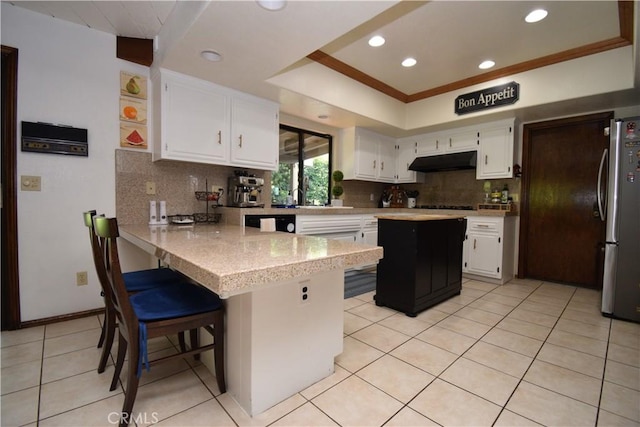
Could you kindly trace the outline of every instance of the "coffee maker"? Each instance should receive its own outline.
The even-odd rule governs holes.
[[[228,182],[229,206],[246,208],[247,207],[264,207],[264,203],[262,201],[262,189],[264,185],[264,179],[255,177],[245,176],[237,176],[229,177]]]

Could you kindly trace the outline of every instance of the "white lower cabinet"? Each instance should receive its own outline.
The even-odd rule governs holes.
[[[310,235],[345,241],[356,242],[359,236],[361,228],[361,216],[357,215],[296,215],[296,234]]]
[[[493,282],[503,284],[514,278],[515,222],[515,217],[503,217],[469,216],[467,220],[467,229],[463,246],[463,274],[468,277],[480,276],[480,278],[489,278]]]
[[[363,216],[359,242],[365,244],[370,245],[377,246],[378,238],[378,220],[373,216]]]
[[[377,246],[378,244],[378,219],[371,215],[363,215],[362,218],[362,226],[359,238],[357,242],[368,245]],[[360,267],[359,269],[364,269],[369,270],[375,268],[377,264],[373,264]]]
[[[311,235],[330,239],[361,243],[369,245],[377,246],[378,236],[378,220],[372,215],[342,214],[344,215],[296,215],[296,234]],[[375,265],[368,265],[358,266],[357,269],[370,268],[376,266]]]

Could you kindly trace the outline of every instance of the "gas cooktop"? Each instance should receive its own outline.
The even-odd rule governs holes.
[[[471,210],[475,209],[472,206],[468,205],[450,205],[439,204],[435,205],[422,205],[416,206],[417,208],[422,209],[431,209],[452,210]]]

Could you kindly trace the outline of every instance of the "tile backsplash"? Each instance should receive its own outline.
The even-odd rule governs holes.
[[[167,202],[167,215],[198,213],[206,210],[205,202],[196,201],[195,191],[205,191],[207,182],[210,190],[212,186],[224,188],[224,194],[220,203],[227,206],[227,178],[241,168],[174,161],[166,161],[153,162],[151,153],[119,149],[115,151],[116,161],[116,214],[121,224],[134,223],[146,223],[149,219],[149,204],[151,200]],[[475,169],[425,174],[423,183],[399,184],[403,190],[419,190],[417,205],[432,205],[436,204],[457,205],[476,205],[483,202],[484,194],[484,180],[475,180]],[[381,193],[393,184],[351,180],[343,181],[344,193],[342,197],[344,205],[362,208],[377,208]],[[242,169],[265,179],[262,199],[266,207],[270,206],[271,190],[271,171]],[[492,188],[501,190],[506,183],[511,194],[520,194],[520,179],[490,180]],[[146,182],[155,182],[156,195],[146,195]]]
[[[181,214],[190,214],[206,211],[206,202],[197,201],[195,197],[195,191],[205,191],[207,182],[210,190],[212,186],[224,188],[225,193],[222,198],[222,204],[227,205],[227,183],[228,177],[233,175],[235,170],[242,169],[265,179],[265,187],[262,194],[263,201],[267,203],[270,199],[271,171],[256,170],[225,166],[209,165],[195,163],[174,161],[166,161],[153,162],[151,153],[117,149],[115,153],[116,159],[116,214],[120,223],[146,223],[149,219],[149,202],[153,200],[158,201],[166,201],[168,215]],[[146,195],[146,182],[155,182],[156,195]]]
[[[428,173],[424,175],[424,183],[397,184],[404,190],[417,190],[419,194],[416,205],[470,205],[474,207],[479,203],[484,203],[484,180],[476,180],[476,170],[471,170],[452,171]],[[343,198],[345,206],[364,207],[377,207],[382,192],[393,184],[349,180],[343,181],[344,193]],[[501,190],[506,183],[511,194],[520,194],[520,179],[500,179],[490,180],[492,189]],[[372,193],[374,201],[370,201]]]

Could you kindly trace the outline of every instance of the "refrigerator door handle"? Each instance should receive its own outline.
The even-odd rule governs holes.
[[[602,155],[599,167],[597,183],[597,198],[598,210],[601,221],[605,222],[606,218],[606,192],[603,196],[602,186],[602,182],[603,176],[604,166],[608,157],[608,149],[605,149]]]

